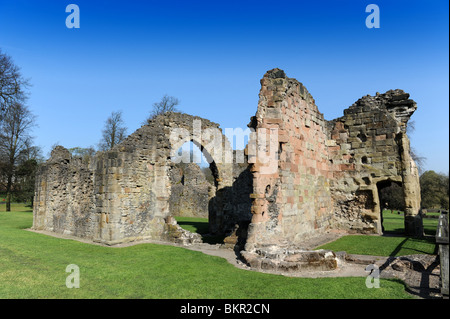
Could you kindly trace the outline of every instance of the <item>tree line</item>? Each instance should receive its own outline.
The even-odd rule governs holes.
[[[420,177],[421,195],[421,204],[422,208],[427,209],[449,209],[449,177],[448,173],[446,174],[438,173],[432,170],[424,172]]]
[[[429,170],[422,173],[419,179],[420,183],[421,203],[421,209],[449,209],[449,174],[439,173],[432,170]],[[387,187],[383,188],[379,191],[380,201],[384,209],[389,209],[393,210],[404,211],[404,196],[402,187],[396,183],[392,183]]]
[[[28,97],[29,80],[24,78],[20,71],[19,67],[15,65],[11,57],[6,54],[0,49],[0,185],[2,193],[2,200],[6,202],[6,211],[10,211],[13,195],[17,195],[14,200],[24,201],[33,197],[34,193],[34,175],[41,159],[41,149],[33,144],[33,138],[30,134],[34,126],[36,125],[34,116],[27,105]]]

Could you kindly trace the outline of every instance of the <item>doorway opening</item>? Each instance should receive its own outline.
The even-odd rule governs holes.
[[[170,177],[171,181],[171,194],[169,204],[170,213],[175,219],[180,227],[193,233],[198,233],[202,238],[202,242],[213,244],[223,242],[223,236],[213,236],[210,232],[210,200],[216,196],[218,181],[218,172],[216,164],[206,152],[202,146],[192,141],[187,141],[177,150],[177,157],[173,158],[175,163],[171,171]]]
[[[405,232],[404,225],[404,219],[405,203],[404,194],[401,182],[397,182],[389,180],[385,180],[377,183],[377,187],[379,196],[382,230],[383,234],[402,234]]]

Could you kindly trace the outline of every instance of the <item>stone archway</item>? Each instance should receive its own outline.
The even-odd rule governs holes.
[[[227,190],[232,187],[233,179],[233,155],[231,146],[228,140],[219,127],[219,125],[208,120],[186,114],[176,113],[172,113],[165,116],[169,118],[170,128],[169,136],[170,152],[170,158],[172,159],[175,152],[186,142],[193,142],[201,151],[206,158],[213,176],[215,189],[214,196],[208,203],[209,218],[209,227],[211,233],[224,233],[226,227],[224,224],[225,205],[227,201]],[[172,160],[168,161],[169,170],[173,169],[175,164]]]
[[[35,215],[33,228],[37,230],[45,230],[89,239],[107,244],[112,244],[149,239],[162,240],[170,240],[179,235],[179,229],[170,217],[169,204],[171,188],[170,171],[173,167],[170,156],[185,140],[191,140],[202,147],[211,158],[216,175],[216,184],[217,194],[232,186],[233,175],[232,166],[232,156],[228,153],[231,149],[227,140],[220,130],[219,125],[202,118],[180,113],[168,113],[158,117],[132,134],[124,141],[109,151],[99,152],[87,162],[77,158],[73,158],[65,148],[59,147],[54,150],[51,157],[40,169],[37,175],[37,183],[36,200],[34,209]],[[224,206],[216,205],[214,210],[218,221],[222,220]],[[225,203],[224,199],[216,203]]]
[[[228,140],[222,132],[218,124],[209,121],[196,116],[192,116],[187,114],[177,113],[170,113],[164,116],[168,119],[168,131],[170,155],[171,160],[179,148],[186,142],[193,142],[202,151],[206,158],[215,177],[215,185],[218,190],[226,186],[231,186],[232,180],[232,167],[233,155],[231,146]],[[175,163],[172,161],[168,162],[169,166]]]

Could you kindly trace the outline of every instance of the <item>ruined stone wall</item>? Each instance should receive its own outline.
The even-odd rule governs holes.
[[[167,240],[178,239],[185,235],[170,216],[169,204],[171,189],[170,172],[174,165],[170,160],[173,150],[177,150],[187,140],[170,138],[175,128],[184,128],[188,134],[185,138],[203,146],[209,154],[214,154],[213,136],[205,135],[197,137],[194,133],[194,120],[198,120],[202,131],[208,128],[218,128],[218,124],[185,114],[171,113],[159,117],[130,135],[126,140],[109,151],[97,153],[90,161],[88,165],[82,163],[80,159],[73,159],[65,148],[59,147],[49,160],[43,164],[37,176],[33,228],[83,237],[107,244],[149,239]],[[217,191],[232,185],[232,164],[227,164],[222,157],[215,156],[216,185]],[[223,206],[216,205],[215,215],[223,216]]]
[[[169,203],[171,216],[193,217],[208,218],[209,206],[209,202],[215,195],[215,186],[207,181],[204,174],[196,163],[181,163],[184,165],[176,165],[171,171],[171,193]]]
[[[253,175],[253,189],[252,222],[247,243],[247,250],[254,246],[271,244],[286,245],[299,245],[304,238],[328,226],[333,212],[333,207],[329,179],[333,176],[331,170],[326,144],[327,138],[327,126],[322,114],[318,110],[313,98],[302,84],[296,80],[287,77],[282,70],[275,69],[266,73],[261,81],[260,98],[256,115],[253,121],[253,127],[260,133],[262,128],[268,134],[275,135],[276,144],[271,145],[268,138],[264,150],[275,147],[275,160],[271,155],[268,162],[262,163],[258,155],[252,159],[251,171]]]
[[[330,122],[329,156],[334,165],[334,176],[331,188],[335,205],[335,227],[362,232],[381,233],[381,206],[379,199],[377,184],[386,181],[392,181],[397,182],[403,186],[406,204],[407,215],[416,215],[420,207],[420,194],[417,168],[409,153],[409,142],[406,132],[407,122],[417,107],[415,102],[409,99],[409,95],[401,90],[392,90],[382,94],[378,93],[374,96],[366,96],[360,99],[349,108],[344,111],[344,116]]]
[[[387,181],[401,184],[405,195],[406,211],[405,229],[412,233],[417,226],[415,221],[420,201],[418,174],[416,166],[410,155],[409,142],[406,133],[406,124],[416,108],[416,103],[410,99],[408,94],[400,90],[393,90],[374,96],[364,96],[344,112],[344,116],[332,121],[325,121],[313,99],[304,86],[295,79],[288,78],[282,70],[274,69],[265,74],[261,82],[260,98],[256,114],[249,125],[257,130],[262,129],[276,137],[277,156],[265,162],[256,156],[250,160],[253,177],[252,217],[246,249],[250,251],[269,245],[301,246],[302,240],[314,234],[319,234],[328,228],[341,229],[363,233],[381,233],[381,212],[377,185]],[[267,141],[255,147],[266,152],[273,146]]]
[[[89,162],[83,162],[81,158],[73,158],[68,150],[59,146],[52,151],[51,159],[38,171],[36,181],[37,188],[34,204],[33,227],[38,230],[45,230],[68,235],[91,238],[96,237],[98,230],[95,225],[98,223],[94,209],[93,186],[93,176],[92,167]]]
[[[81,158],[72,158],[69,152],[62,147],[57,147],[48,161],[41,166],[37,175],[33,229],[42,230],[88,238],[96,241],[113,244],[122,241],[161,237],[166,230],[165,218],[168,213],[168,169],[165,159],[169,156],[168,147],[157,147],[158,143],[169,143],[163,126],[154,123],[140,129],[129,137],[123,144],[107,152],[99,152],[89,160],[88,164],[82,162]]]
[[[420,198],[420,190],[417,167],[411,157],[409,142],[406,132],[406,124],[416,108],[416,103],[410,99],[408,94],[400,90],[393,90],[374,96],[364,96],[344,112],[344,116],[332,121],[325,121],[305,87],[295,79],[288,78],[282,70],[274,69],[267,72],[261,81],[258,109],[249,126],[257,130],[263,130],[276,141],[275,148],[269,138],[248,145],[250,169],[253,175],[252,218],[243,257],[252,266],[263,269],[299,269],[310,266],[309,253],[302,250],[302,242],[308,237],[314,235],[319,236],[328,229],[341,229],[362,233],[381,233],[381,207],[378,194],[379,188],[391,182],[401,184],[405,199],[405,229],[408,234],[420,235],[420,221],[418,217]],[[318,263],[314,267],[330,269],[336,267],[334,254],[324,251],[322,256],[313,261]],[[270,153],[272,149],[278,150],[266,160],[257,155]]]

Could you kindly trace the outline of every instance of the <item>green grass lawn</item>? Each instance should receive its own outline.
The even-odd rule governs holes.
[[[401,256],[415,254],[437,254],[436,246],[433,239],[429,240],[425,239],[417,239],[401,236],[376,236],[354,235],[347,235],[331,243],[326,244],[317,248],[323,249],[327,249],[335,251],[345,251],[350,254],[372,255],[379,256]]]
[[[402,212],[398,213],[397,211],[383,210],[383,223],[384,229],[386,233],[402,233],[404,230],[404,217]],[[438,223],[438,219],[428,218],[423,218],[424,231],[426,235],[430,235],[435,236],[436,230]]]
[[[331,243],[318,247],[324,249],[329,249],[335,251],[346,251],[347,253],[354,254],[385,256],[399,256],[415,254],[437,254],[437,248],[434,237],[422,239],[417,239],[400,235],[404,230],[404,216],[395,212],[383,211],[383,223],[386,236],[373,236],[355,235],[345,236]],[[426,235],[435,235],[437,224],[437,219],[423,219],[424,230]]]
[[[238,269],[230,264],[224,259],[189,250],[179,247],[151,244],[142,244],[121,248],[105,247],[78,242],[73,240],[61,239],[26,231],[32,225],[32,214],[29,208],[18,205],[13,205],[14,212],[0,212],[0,298],[233,298],[237,299],[280,298],[350,298],[354,299],[367,298],[375,299],[386,298],[412,298],[406,292],[402,283],[395,280],[381,280],[380,289],[368,289],[365,285],[365,277],[345,278],[293,278]],[[76,264],[80,270],[80,288],[67,289],[65,282],[68,275],[65,271],[68,264]]]

